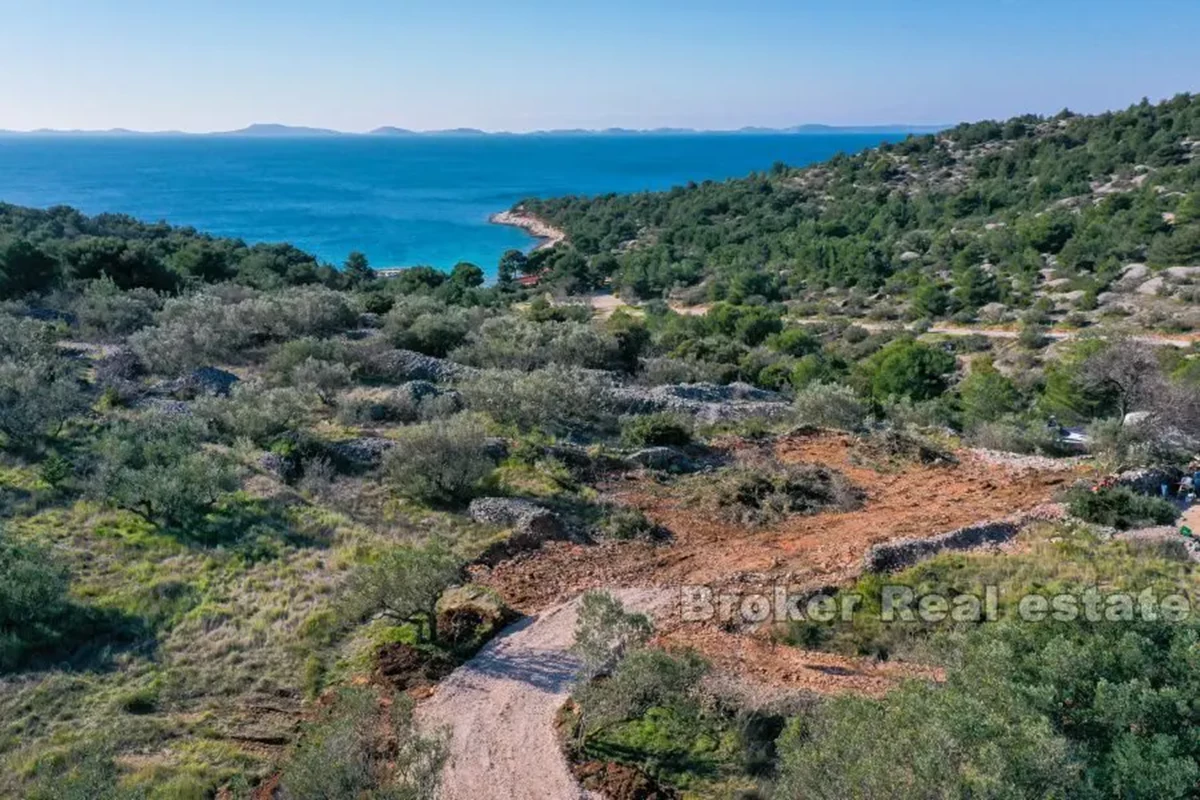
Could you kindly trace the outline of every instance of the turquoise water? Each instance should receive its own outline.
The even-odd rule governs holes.
[[[0,201],[35,207],[68,204],[90,214],[120,211],[148,221],[162,220],[252,242],[288,241],[332,263],[340,263],[351,250],[361,250],[375,267],[427,264],[445,269],[465,259],[492,271],[503,250],[532,244],[522,231],[489,224],[487,217],[524,197],[666,189],[693,180],[722,179],[767,169],[778,159],[797,166],[828,158],[839,151],[854,152],[900,136],[837,133],[804,135],[741,135],[583,136],[264,139],[229,137],[98,138],[0,137]]]

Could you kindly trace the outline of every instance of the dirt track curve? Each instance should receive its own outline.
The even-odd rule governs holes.
[[[566,651],[573,644],[578,603],[576,599],[516,624],[441,683],[435,694],[418,707],[417,720],[428,731],[443,727],[450,730],[450,755],[439,796],[443,800],[480,800],[485,797],[511,800],[573,800],[595,797],[578,786],[567,765],[555,733],[555,716],[569,695],[579,663]],[[652,614],[671,605],[673,594],[664,590],[623,589],[612,593],[630,609]]]

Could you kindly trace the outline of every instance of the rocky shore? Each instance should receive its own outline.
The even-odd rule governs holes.
[[[566,240],[566,233],[541,219],[518,208],[513,210],[505,211],[494,214],[489,217],[489,221],[495,224],[507,225],[519,228],[539,240],[534,249],[539,250],[550,248]]]

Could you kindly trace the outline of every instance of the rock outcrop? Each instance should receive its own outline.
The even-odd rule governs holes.
[[[627,413],[667,412],[685,414],[706,422],[717,422],[753,418],[780,418],[791,412],[791,405],[778,394],[741,383],[722,385],[707,383],[697,383],[644,387],[630,386],[614,388],[611,393],[615,403]]]

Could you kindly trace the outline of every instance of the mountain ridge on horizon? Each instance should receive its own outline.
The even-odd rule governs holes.
[[[335,129],[274,123],[255,123],[242,128],[225,131],[193,132],[176,130],[142,131],[119,127],[108,129],[64,129],[42,128],[31,130],[0,129],[0,136],[115,137],[244,137],[267,138],[331,138],[335,137],[382,138],[457,136],[461,137],[522,136],[582,136],[623,135],[627,136],[741,134],[755,135],[774,134],[796,135],[830,133],[905,133],[920,134],[933,133],[950,128],[951,124],[922,125],[896,124],[843,126],[813,123],[784,127],[745,126],[735,129],[702,129],[683,127],[664,127],[645,129],[614,127],[598,129],[588,128],[542,129],[527,131],[489,131],[467,127],[427,130],[416,130],[392,126],[381,126],[365,132],[340,131]]]

